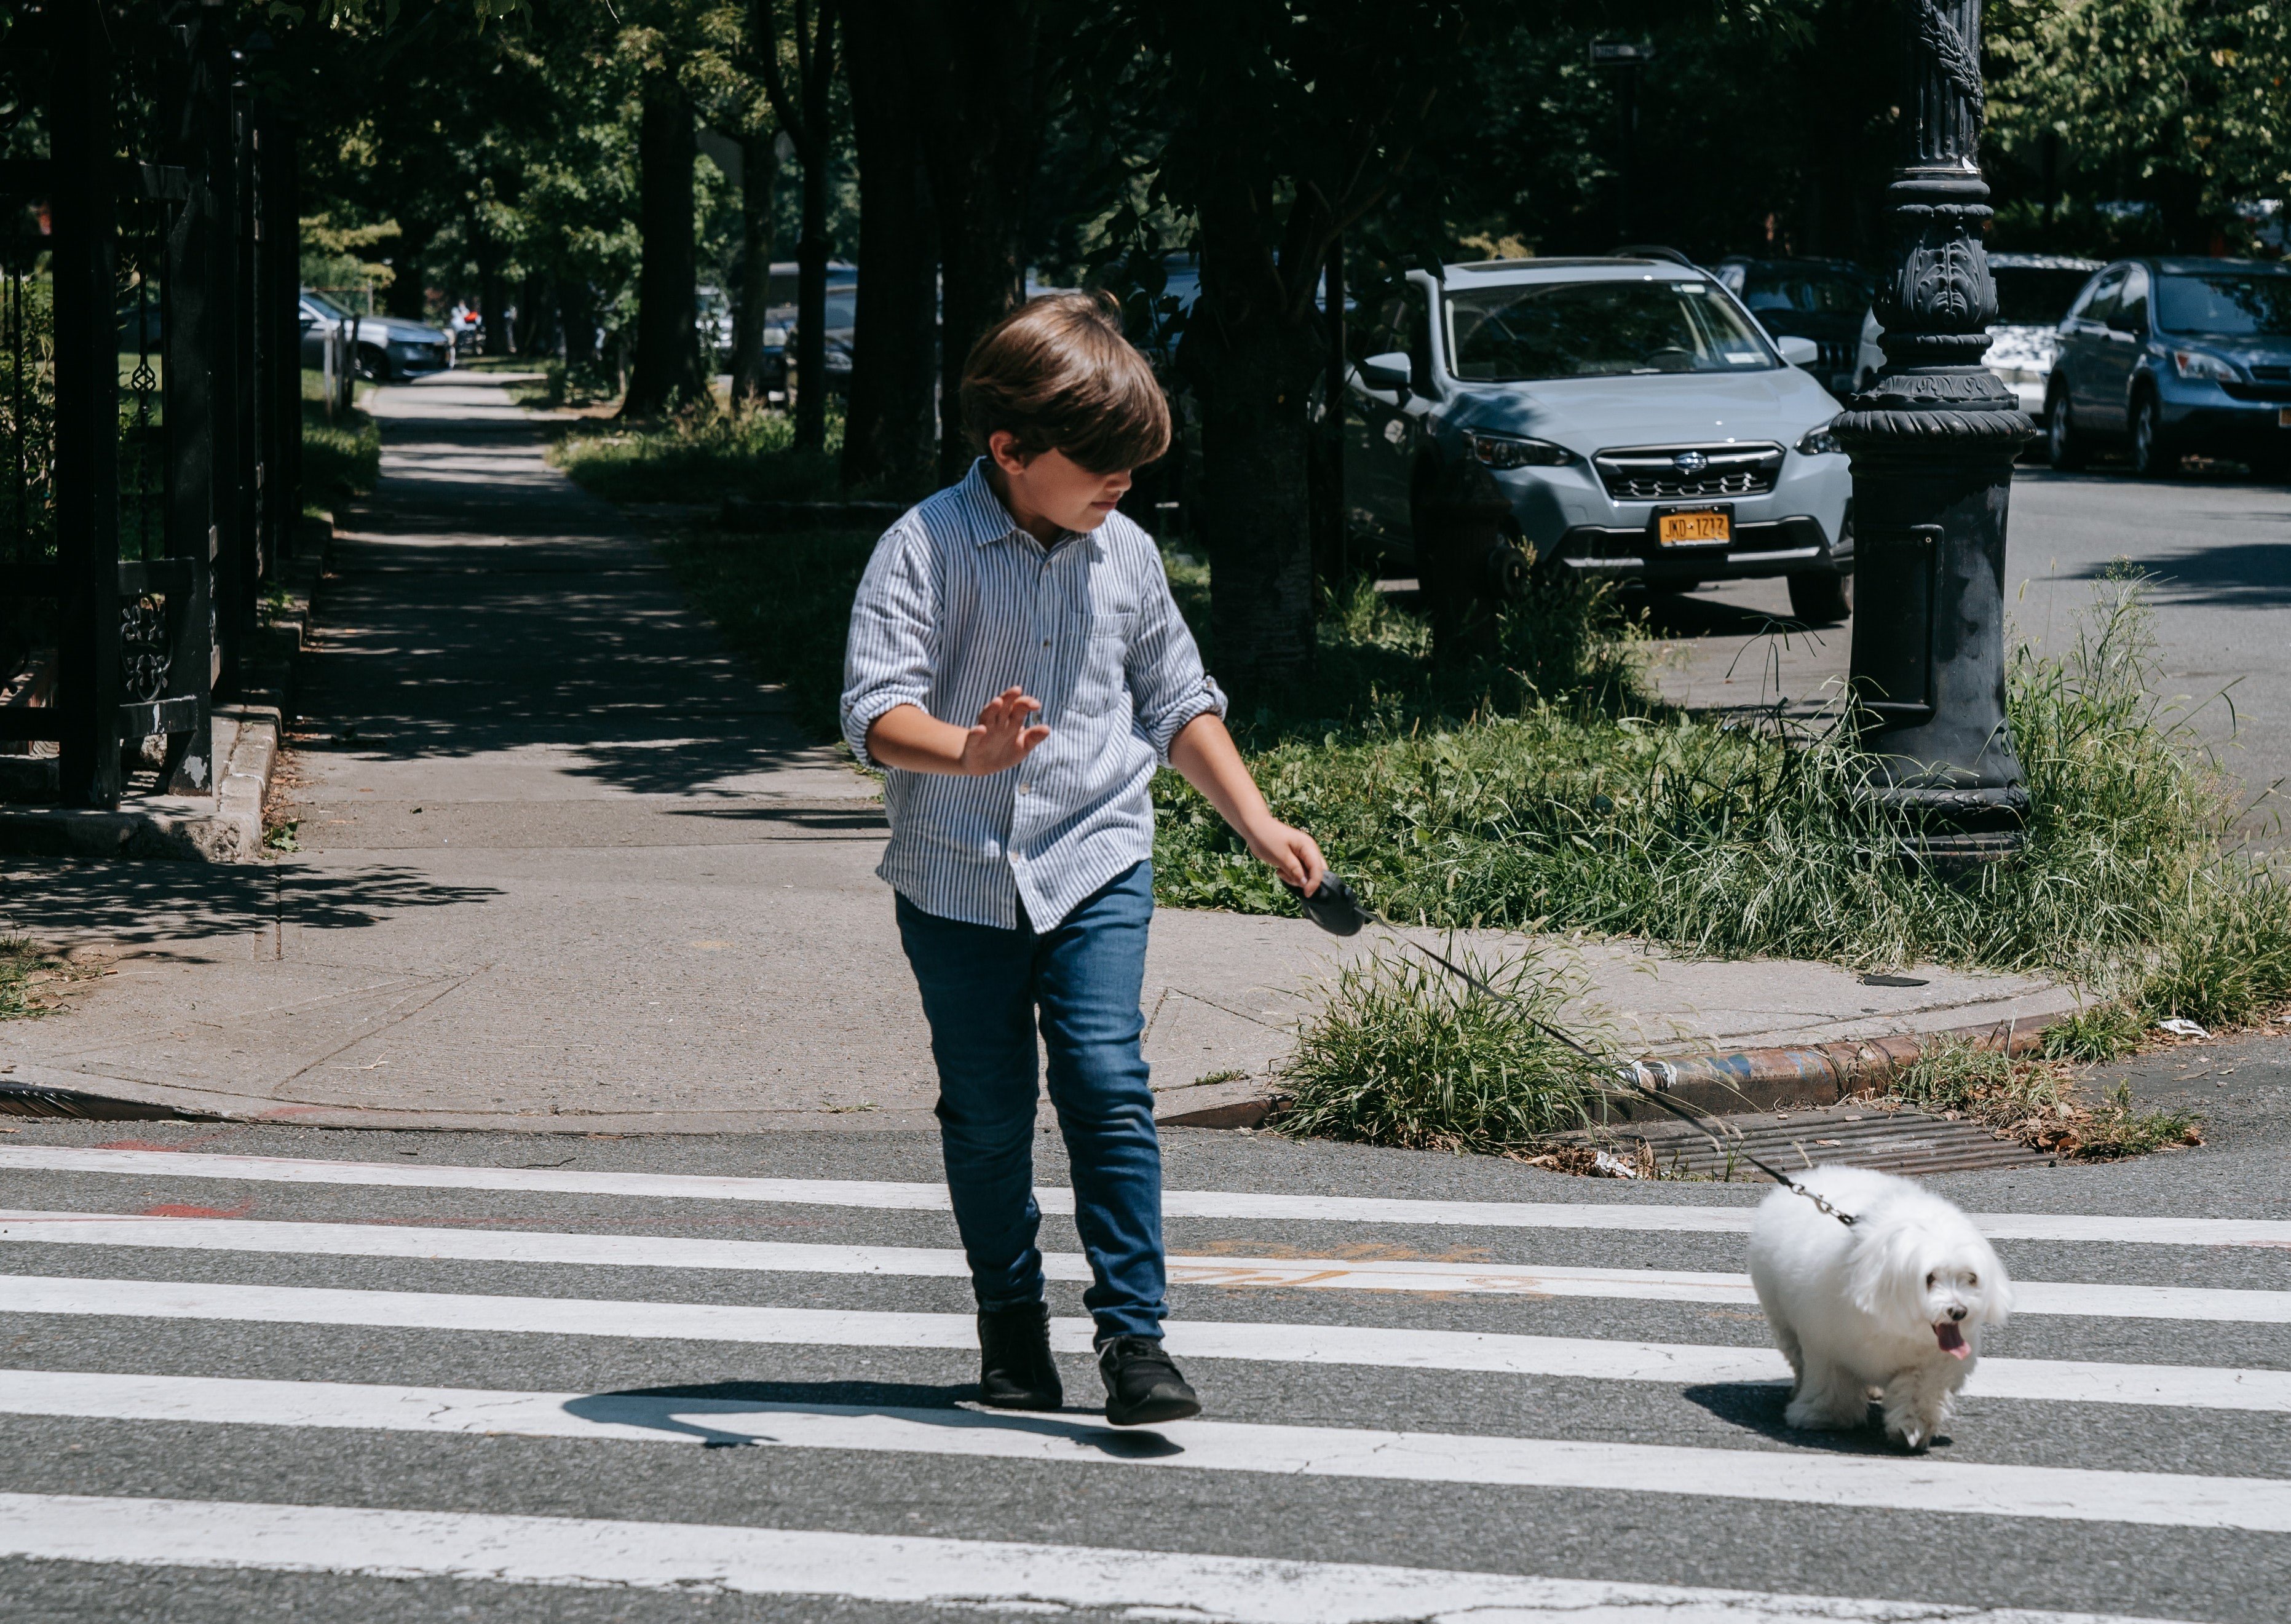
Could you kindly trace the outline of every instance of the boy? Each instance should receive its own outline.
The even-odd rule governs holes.
[[[1032,1174],[1038,1010],[1051,1098],[1069,1151],[1076,1218],[1095,1282],[1086,1294],[1112,1423],[1151,1425],[1199,1413],[1200,1402],[1161,1347],[1165,1284],[1159,1160],[1139,1004],[1152,901],[1150,779],[1161,761],[1183,774],[1284,880],[1312,890],[1326,869],[1311,837],[1273,818],[1222,723],[1225,703],[1173,604],[1154,540],[1115,510],[1134,470],[1169,449],[1170,415],[1149,366],[1123,338],[1116,303],[1103,295],[1068,293],[1035,298],[985,334],[969,355],[960,393],[967,430],[981,454],[964,480],[919,504],[888,532],[874,551],[853,604],[841,712],[846,737],[861,760],[884,768],[892,834],[881,866],[933,1036],[945,1166],[978,1305],[982,1401],[994,1408],[1057,1410],[1064,1396],[1050,1350]]]

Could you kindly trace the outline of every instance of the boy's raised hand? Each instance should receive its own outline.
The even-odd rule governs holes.
[[[988,776],[1003,771],[1018,762],[1049,736],[1049,728],[1037,723],[1029,726],[1027,719],[1041,712],[1041,702],[1014,685],[983,708],[977,725],[967,730],[961,758],[961,771],[970,776]]]

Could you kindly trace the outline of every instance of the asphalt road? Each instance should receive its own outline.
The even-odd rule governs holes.
[[[2066,476],[2025,465],[2015,470],[2008,527],[2006,593],[2013,634],[2054,652],[2070,647],[2103,576],[2120,559],[2150,575],[2160,677],[2155,691],[2199,727],[2255,797],[2291,776],[2291,642],[2275,616],[2291,605],[2291,486],[2251,482],[2239,473],[2195,470],[2166,481],[2141,480],[2120,470]],[[1699,707],[1820,702],[1848,671],[1850,628],[1788,629],[1788,591],[1780,580],[1727,583],[1651,605],[1652,626],[1662,644],[1655,673],[1668,696]],[[2255,828],[2271,822],[2272,808],[2263,808]]]
[[[1877,1435],[1805,1435],[1784,1428],[1761,1315],[1737,1287],[1676,1277],[1743,1268],[1740,1234],[1697,1229],[1703,1209],[1741,1210],[1756,1189],[1580,1182],[1507,1163],[1190,1130],[1168,1135],[1172,1192],[1170,1239],[1180,1268],[1172,1337],[1223,1338],[1221,1355],[1185,1357],[1210,1406],[1203,1419],[1143,1436],[1105,1429],[1087,1357],[1069,1352],[1064,1417],[992,1417],[969,1406],[975,1355],[930,1135],[898,1132],[695,1138],[362,1133],[156,1124],[27,1122],[0,1139],[0,1209],[69,1216],[0,1220],[0,1618],[47,1620],[940,1619],[979,1609],[1097,1619],[1904,1619],[1903,1602],[2197,1620],[2278,1620],[2291,1569],[2291,1231],[2167,1230],[2174,1218],[2291,1220],[2291,1039],[2152,1056],[2121,1070],[2143,1099],[2194,1101],[2213,1122],[2207,1147],[2116,1166],[1959,1175],[1932,1181],[2002,1232],[2047,1226],[2030,1215],[2108,1215],[1998,1245],[2022,1287],[2076,1288],[1996,1333],[1980,1373],[2016,1395],[1968,1396],[1943,1445],[1921,1460],[1892,1453]],[[1439,1292],[1355,1289],[1383,1267],[1427,1259],[1488,1270]],[[1364,1212],[1300,1204],[1330,1196],[1556,1205]],[[1517,1279],[1523,1266],[1623,1271],[1588,1284]],[[1066,1181],[1054,1136],[1042,1138],[1041,1184]],[[1045,1250],[1076,1251],[1070,1219],[1050,1217]],[[1053,1313],[1079,1315],[1079,1282],[1053,1283]],[[321,1177],[282,1180],[279,1158],[315,1159]],[[663,1174],[736,1181],[662,1186]]]

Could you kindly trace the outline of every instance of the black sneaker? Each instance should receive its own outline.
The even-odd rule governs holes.
[[[1099,1347],[1099,1366],[1107,1390],[1106,1418],[1116,1426],[1152,1425],[1178,1420],[1200,1414],[1202,1403],[1164,1350],[1161,1339],[1122,1335],[1110,1339]]]
[[[982,1355],[980,1401],[991,1408],[1056,1411],[1063,1407],[1063,1387],[1049,1347],[1049,1319],[1047,1305],[1040,1302],[977,1314],[977,1325]]]

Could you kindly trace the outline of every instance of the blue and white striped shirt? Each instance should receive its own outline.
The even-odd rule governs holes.
[[[1152,776],[1179,730],[1196,716],[1226,707],[1174,604],[1154,539],[1118,511],[1091,533],[1068,535],[1049,549],[1014,522],[989,484],[982,458],[961,481],[911,509],[879,542],[856,593],[850,621],[841,711],[844,736],[864,764],[869,726],[894,707],[912,703],[939,720],[969,728],[989,702],[1015,684],[1041,701],[1049,737],[1014,768],[983,778],[886,769],[891,837],[878,874],[924,912],[968,923],[1015,929],[1020,898],[1033,928],[1047,931],[1096,890],[1153,853]]]

